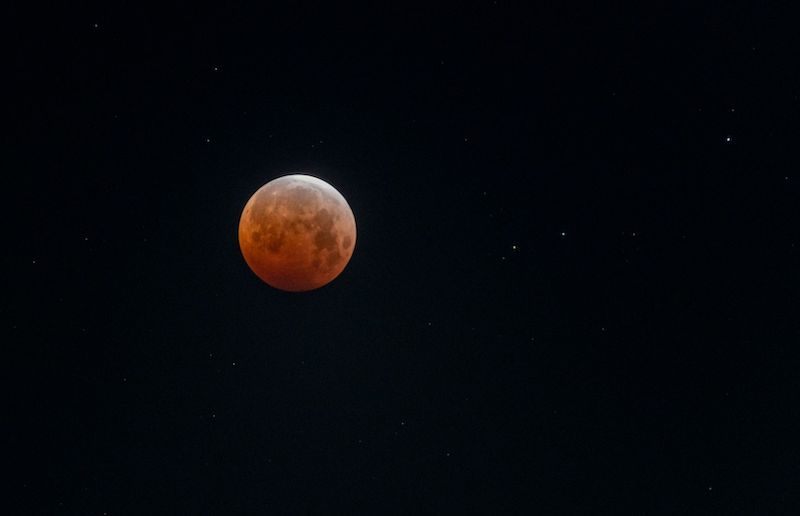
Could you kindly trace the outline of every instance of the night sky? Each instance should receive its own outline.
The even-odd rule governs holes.
[[[2,62],[7,136],[3,148],[3,301],[0,312],[6,400],[5,514],[143,515],[148,514],[321,514],[800,515],[800,155],[800,74],[796,15],[776,2],[647,2],[635,9],[589,3],[490,1],[411,4],[290,3],[256,9],[231,6],[147,9],[134,2],[111,2],[100,8],[2,8],[9,56]],[[314,174],[337,187],[353,209],[359,233],[354,254],[343,274],[320,290],[284,293],[259,281],[242,259],[236,234],[241,211],[251,194],[269,180],[290,173]]]

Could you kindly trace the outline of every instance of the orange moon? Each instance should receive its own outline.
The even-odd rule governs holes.
[[[329,283],[343,271],[352,256],[356,239],[356,227],[353,212],[343,196],[333,186],[320,179],[309,175],[295,174],[277,178],[265,184],[253,194],[244,207],[239,224],[238,235],[241,252],[250,269],[264,282],[280,290],[298,292],[313,290]]]

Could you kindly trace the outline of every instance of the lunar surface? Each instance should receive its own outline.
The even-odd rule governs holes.
[[[274,179],[255,192],[246,204],[241,216],[238,232],[240,248],[247,264],[260,279],[278,289],[294,292],[313,290],[330,282],[342,272],[352,256],[356,239],[355,220],[351,209],[343,196],[327,182],[312,176],[297,174]]]

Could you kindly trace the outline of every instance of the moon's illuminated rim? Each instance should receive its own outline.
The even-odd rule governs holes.
[[[277,288],[292,291],[310,290],[326,284],[340,274],[350,259],[355,245],[356,229],[353,213],[343,196],[331,185],[319,178],[303,174],[292,174],[275,179],[261,187],[250,199],[243,210],[239,227],[239,241],[244,258],[252,270],[264,281]]]

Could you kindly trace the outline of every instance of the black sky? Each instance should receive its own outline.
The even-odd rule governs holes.
[[[593,3],[531,3],[498,1],[429,6],[287,3],[282,6],[150,9],[126,1],[98,8],[3,8],[11,56],[3,64],[10,135],[5,140],[2,338],[8,372],[9,514],[421,514],[672,515],[797,514],[800,509],[800,368],[798,184],[799,47],[790,9],[775,2],[655,2],[630,10]],[[316,292],[289,295],[262,284],[242,260],[236,237],[237,219],[250,194],[272,178],[297,171],[322,177],[345,195],[357,218],[358,240],[353,258],[339,279]]]

